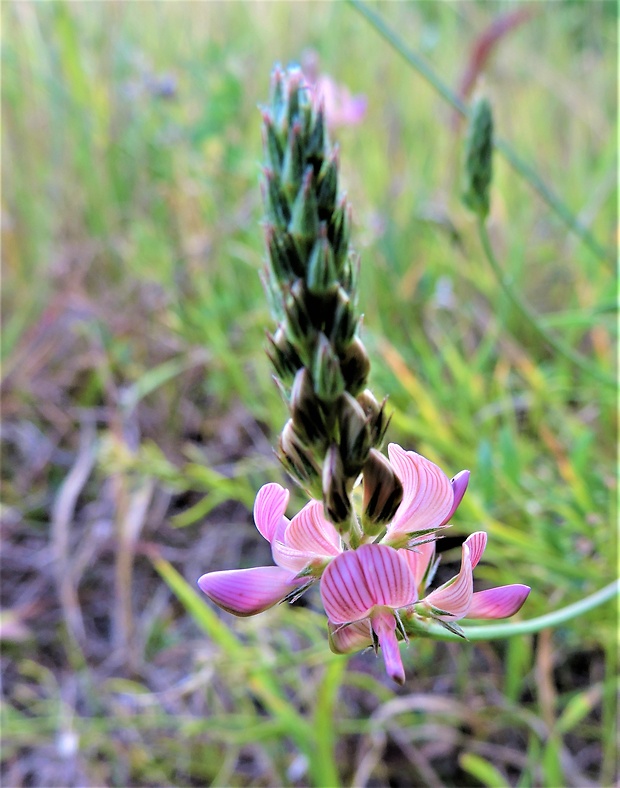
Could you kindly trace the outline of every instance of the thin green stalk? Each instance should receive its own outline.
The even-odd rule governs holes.
[[[616,580],[593,594],[573,604],[556,611],[529,620],[491,625],[473,626],[462,626],[463,631],[468,641],[485,641],[535,633],[544,629],[556,627],[565,622],[582,615],[620,595],[620,580]],[[437,624],[429,624],[427,630],[428,636],[437,639],[452,641],[463,641],[459,636],[449,632]]]
[[[599,259],[615,265],[615,259],[579,221],[565,204],[547,185],[538,175],[534,168],[522,159],[505,140],[495,138],[494,146],[504,157],[512,167],[539,195],[542,199]],[[426,61],[406,46],[402,39],[385,23],[383,19],[362,0],[347,0],[374,28],[444,99],[449,104],[463,116],[469,118],[469,110],[465,103],[443,82]]]
[[[338,770],[335,759],[334,745],[337,740],[334,721],[334,709],[338,694],[347,665],[348,659],[337,657],[327,663],[322,681],[318,693],[314,718],[314,730],[316,737],[316,749],[315,762],[310,770],[314,778],[317,788],[338,788],[341,784]]]
[[[500,285],[514,306],[530,323],[545,342],[559,354],[590,375],[606,385],[615,388],[617,382],[611,377],[606,375],[587,361],[578,353],[557,338],[542,326],[537,316],[512,288],[497,259],[494,254],[484,219],[478,218],[478,229],[481,242],[485,255]]]

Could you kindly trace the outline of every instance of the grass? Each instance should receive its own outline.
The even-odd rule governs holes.
[[[477,579],[484,584],[524,582],[534,589],[520,618],[531,619],[591,595],[616,578],[616,393],[596,377],[615,377],[616,279],[606,254],[616,245],[616,5],[602,2],[537,3],[535,16],[498,41],[483,78],[500,134],[606,252],[603,258],[562,220],[500,156],[496,156],[489,238],[504,280],[535,317],[526,322],[486,259],[474,221],[459,202],[462,135],[447,104],[348,3],[2,4],[3,191],[2,414],[3,460],[2,768],[4,785],[518,785],[610,785],[615,782],[616,608],[611,602],[553,628],[503,641],[460,644],[419,640],[403,651],[409,681],[396,691],[372,655],[337,658],[328,651],[319,599],[239,621],[213,610],[194,590],[196,577],[211,569],[269,563],[267,546],[255,536],[249,512],[258,486],[283,477],[271,449],[286,415],[263,352],[264,331],[272,325],[258,276],[263,258],[259,181],[260,115],[273,62],[297,60],[308,46],[319,52],[321,68],[369,100],[364,125],[338,130],[344,184],[354,208],[354,240],[362,255],[361,303],[375,395],[389,394],[393,417],[388,437],[437,461],[449,475],[469,467],[473,478],[452,530],[459,537],[483,527],[491,538]],[[460,2],[372,6],[448,87],[457,86],[474,42],[505,7],[499,3]],[[584,359],[595,375],[541,339],[541,328]],[[453,569],[459,552],[452,548],[442,562]]]

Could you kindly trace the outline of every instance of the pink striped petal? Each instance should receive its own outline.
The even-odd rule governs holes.
[[[292,574],[296,574],[300,572],[309,565],[316,556],[301,551],[291,547],[284,543],[276,540],[272,545],[272,553],[275,563],[282,568],[289,570]]]
[[[334,526],[324,518],[323,503],[316,501],[310,501],[291,521],[284,534],[284,542],[289,546],[312,557],[316,556],[331,557],[338,555],[342,550],[341,538]]]
[[[475,532],[468,537],[465,541],[465,544],[469,547],[471,564],[472,570],[476,567],[484,552],[487,542],[487,534],[484,532]]]
[[[403,499],[388,530],[388,537],[397,534],[403,534],[437,528],[450,516],[454,500],[453,488],[448,478],[439,467],[415,452],[404,450],[396,444],[389,444],[388,451],[390,462],[403,486]]]
[[[453,492],[453,501],[451,509],[442,524],[445,525],[450,520],[460,504],[466,491],[469,482],[470,474],[469,470],[463,470],[456,475],[450,482]]]
[[[288,521],[284,516],[289,500],[289,492],[279,484],[271,483],[262,486],[256,497],[254,507],[254,520],[257,528],[263,537],[272,544],[275,538],[281,538]]]
[[[400,553],[406,561],[414,577],[416,588],[419,588],[423,581],[426,573],[433,561],[435,554],[435,542],[434,540],[410,548],[401,550]]]
[[[202,591],[214,602],[226,611],[238,616],[250,616],[260,613],[276,604],[303,582],[294,580],[290,572],[278,567],[256,567],[246,569],[211,572],[199,578],[198,584]]]
[[[423,601],[426,607],[439,609],[445,611],[447,615],[438,615],[437,617],[450,622],[464,617],[470,608],[473,591],[473,577],[469,546],[465,542],[462,546],[462,560],[460,572],[457,576],[429,594]]]
[[[513,584],[493,588],[478,592],[474,592],[469,609],[467,613],[467,618],[488,619],[494,619],[505,618],[513,615],[520,609],[530,593],[530,587],[519,584]]]
[[[412,604],[417,598],[414,578],[406,562],[397,551],[384,545],[369,544],[352,551],[348,551],[339,555],[329,565],[321,578],[321,594],[324,606],[330,620],[335,624],[348,623],[365,618],[374,606],[385,606],[397,608]]]
[[[328,626],[329,642],[331,650],[335,653],[340,654],[345,654],[359,651],[372,645],[371,625],[369,619],[363,619],[363,620],[344,625],[336,625],[330,622]]]
[[[397,683],[402,685],[405,681],[405,674],[397,638],[396,635],[396,623],[395,616],[390,612],[384,610],[374,613],[371,617],[372,627],[377,635],[382,652],[387,674]]]

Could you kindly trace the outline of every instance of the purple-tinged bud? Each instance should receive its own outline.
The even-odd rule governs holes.
[[[354,252],[349,252],[344,261],[340,275],[340,282],[343,289],[352,297],[356,300],[359,279],[360,265],[360,255]]]
[[[386,396],[380,406],[370,389],[366,389],[357,396],[357,400],[367,417],[371,435],[371,445],[375,448],[379,448],[383,441],[390,419],[385,412]]]
[[[326,229],[323,222],[320,228],[320,236],[312,247],[306,273],[306,282],[309,292],[316,296],[326,295],[334,291],[337,286],[337,276],[335,268],[333,252],[326,236]]]
[[[351,515],[351,503],[347,491],[347,481],[338,447],[334,443],[329,449],[324,459],[322,480],[323,484],[323,501],[326,518],[334,524],[342,534],[347,533]]]
[[[345,389],[345,383],[338,358],[325,335],[320,333],[316,348],[312,375],[316,392],[319,398],[327,403],[335,402]]]
[[[299,114],[300,106],[300,101],[305,92],[306,82],[304,75],[300,68],[295,67],[288,69],[288,76],[286,85],[287,117],[289,128],[295,123]]]
[[[314,390],[311,376],[307,368],[300,368],[296,374],[293,384],[290,397],[290,412],[296,430],[309,446],[326,448],[329,436],[326,419],[319,400]]]
[[[289,474],[315,499],[322,499],[322,479],[320,466],[315,459],[312,452],[305,444],[295,430],[292,419],[289,419],[284,427],[279,440],[279,449],[277,453],[278,457]]]
[[[284,91],[285,76],[283,71],[278,64],[272,71],[271,84],[271,105],[276,126],[281,130],[286,120],[286,101]]]
[[[281,241],[282,235],[272,223],[265,224],[265,239],[268,250],[271,269],[276,280],[281,284],[288,283],[295,278],[295,274],[291,267],[289,258],[284,251]]]
[[[359,338],[355,338],[350,344],[344,353],[340,360],[340,369],[345,382],[346,389],[355,397],[365,385],[370,369],[370,362],[366,351],[363,344]]]
[[[338,421],[340,428],[340,452],[346,477],[354,480],[359,474],[367,459],[370,446],[370,433],[365,415],[360,405],[351,395],[346,392],[341,395],[338,401]]]
[[[304,240],[313,240],[318,234],[319,226],[318,207],[313,183],[314,179],[313,170],[309,166],[304,174],[302,185],[293,204],[288,230],[294,237]]]
[[[386,457],[375,449],[371,449],[363,469],[363,504],[362,527],[365,533],[371,536],[377,535],[391,521],[403,498],[403,487]]]

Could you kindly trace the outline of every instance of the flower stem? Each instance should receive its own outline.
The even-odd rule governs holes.
[[[493,251],[484,219],[480,218],[477,224],[481,243],[486,257],[495,275],[498,282],[512,303],[524,318],[533,326],[544,341],[559,354],[590,375],[606,385],[615,388],[615,380],[602,372],[548,331],[540,323],[537,316],[512,288]]]
[[[494,145],[512,167],[538,194],[542,199],[599,259],[615,266],[615,258],[605,249],[562,201],[537,174],[532,166],[523,160],[505,140],[496,139]],[[373,9],[369,8],[363,0],[347,0],[375,29],[444,99],[464,117],[469,118],[470,113],[466,104],[443,82],[426,61],[406,46],[402,39],[395,33]]]
[[[529,620],[491,625],[471,626],[464,625],[462,629],[468,641],[485,641],[535,633],[544,629],[556,627],[565,622],[582,615],[620,595],[620,580],[616,580],[593,594],[572,604],[553,612]],[[439,625],[429,623],[426,636],[439,640],[462,641],[459,636],[449,632]]]

